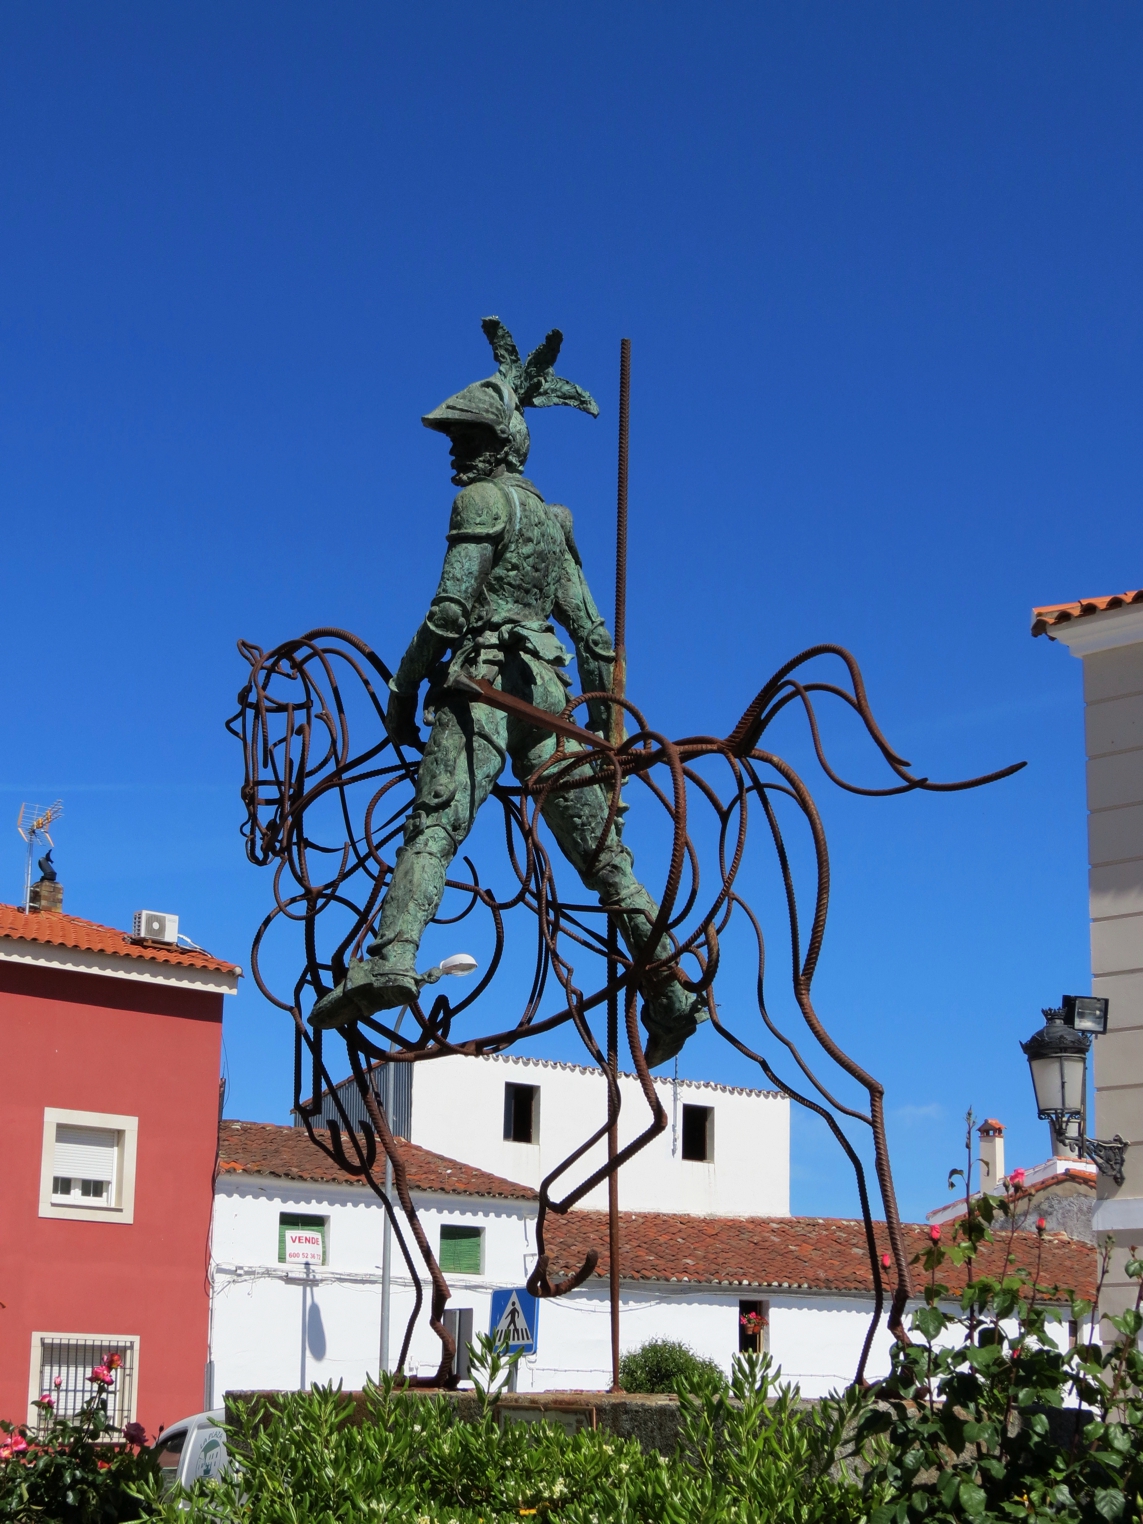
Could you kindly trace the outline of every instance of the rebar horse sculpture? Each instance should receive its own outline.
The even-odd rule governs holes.
[[[366,1017],[341,1034],[373,1128],[355,1132],[344,1113],[323,1138],[312,1125],[323,1093],[334,1085],[322,1053],[325,1034],[306,1030],[303,1007],[338,981],[368,940],[392,866],[384,854],[398,834],[415,785],[416,761],[395,750],[386,733],[377,689],[388,683],[388,668],[366,645],[345,631],[316,630],[267,652],[242,642],[252,672],[232,727],[243,741],[246,758],[246,849],[251,862],[274,866],[275,903],[255,936],[250,968],[264,996],[293,1017],[295,1048],[294,1102],[314,1143],[349,1173],[365,1178],[384,1203],[414,1285],[415,1303],[396,1368],[402,1369],[423,1298],[422,1284],[400,1223],[375,1174],[378,1138],[393,1167],[396,1195],[433,1284],[431,1325],[443,1342],[442,1369],[430,1384],[447,1384],[454,1351],[441,1318],[449,1292],[412,1205],[400,1156],[365,1070],[370,1061],[418,1062],[454,1053],[493,1054],[571,1021],[604,1076],[609,1069],[587,1018],[613,996],[622,1002],[631,1057],[652,1117],[643,1134],[558,1200],[551,1196],[556,1182],[614,1125],[619,1091],[609,1082],[607,1115],[598,1129],[542,1183],[537,1228],[539,1259],[528,1289],[543,1296],[561,1295],[585,1281],[595,1259],[557,1286],[548,1282],[543,1223],[548,1211],[565,1212],[667,1126],[651,1081],[635,1013],[639,960],[619,952],[620,977],[584,992],[576,985],[572,948],[605,959],[606,938],[587,924],[587,907],[562,904],[541,830],[540,806],[546,790],[572,787],[588,773],[609,778],[617,807],[621,783],[629,778],[665,811],[670,825],[670,863],[659,902],[678,957],[691,956],[696,970],[686,988],[705,997],[713,1027],[780,1089],[824,1118],[855,1170],[875,1289],[875,1309],[857,1373],[859,1381],[885,1300],[864,1169],[837,1116],[869,1126],[897,1279],[889,1326],[897,1331],[910,1286],[885,1139],[882,1086],[835,1044],[814,1010],[810,989],[825,930],[830,870],[824,831],[810,792],[789,763],[758,745],[771,722],[791,701],[803,705],[822,770],[842,789],[869,796],[975,787],[1010,774],[1014,767],[960,783],[941,784],[913,776],[882,735],[871,712],[856,661],[839,646],[813,646],[771,677],[726,738],[696,737],[674,742],[652,730],[633,704],[623,705],[637,729],[617,747],[574,724],[575,700],[551,726],[557,737],[591,738],[586,754],[556,751],[542,775],[519,787],[497,784],[513,881],[508,893],[495,894],[466,857],[467,877],[450,879],[447,887],[468,899],[455,922],[482,908],[491,919],[495,948],[475,987],[455,1003],[442,991],[428,1008],[412,1003],[415,1031],[402,1037],[387,1020]],[[760,922],[736,887],[746,845],[750,802],[761,809],[786,894],[793,951],[793,994],[820,1048],[869,1093],[868,1112],[856,1111],[835,1098],[769,1014],[764,993],[765,939]],[[736,911],[748,920],[758,947],[758,1011],[768,1033],[787,1049],[819,1100],[780,1077],[766,1056],[724,1023],[712,998],[721,938]],[[462,1029],[499,970],[505,947],[505,915],[522,907],[534,915],[534,979],[516,1024],[492,1033]],[[822,747],[812,695],[830,693],[852,706],[898,781],[882,790],[859,787],[836,775]],[[811,831],[817,871],[804,950],[792,869],[772,796],[792,799]],[[302,925],[305,962],[288,1000],[274,993],[263,980],[259,954],[267,931],[281,918]],[[699,909],[700,863],[687,824],[694,798],[713,812],[719,838],[716,882]],[[374,732],[361,752],[351,746],[344,689],[347,677],[360,688],[374,709]],[[806,663],[831,654],[844,664],[850,687],[795,676]],[[342,839],[318,839],[313,823],[331,799],[343,824]],[[334,944],[322,946],[323,919],[334,905],[349,915]],[[721,794],[695,766],[703,758],[720,762],[726,779]],[[543,996],[553,974],[561,992],[561,1008],[541,1018]],[[304,1051],[310,1054],[309,1115],[304,1106]]]
[[[353,1128],[334,1088],[322,1049],[332,1034],[307,1027],[307,1005],[326,1008],[374,939],[394,864],[386,854],[403,830],[417,790],[420,745],[392,719],[389,668],[365,643],[341,629],[319,629],[267,651],[243,641],[238,645],[251,670],[228,728],[244,745],[245,852],[256,865],[274,865],[274,904],[255,936],[250,965],[259,988],[294,1023],[294,1104],[312,1141],[345,1171],[366,1181],[383,1202],[415,1292],[396,1368],[402,1373],[425,1297],[412,1246],[378,1177],[378,1145],[393,1167],[394,1194],[433,1287],[429,1321],[443,1348],[438,1372],[410,1384],[452,1386],[454,1344],[442,1318],[450,1292],[414,1210],[401,1156],[370,1076],[370,1065],[496,1053],[570,1022],[606,1079],[607,1108],[598,1128],[542,1181],[536,1227],[538,1258],[527,1287],[539,1297],[560,1297],[585,1282],[599,1260],[595,1250],[573,1274],[553,1283],[544,1234],[548,1212],[565,1213],[667,1127],[652,1081],[637,1014],[637,998],[672,982],[773,1085],[824,1119],[855,1170],[876,1302],[855,1377],[860,1383],[884,1305],[884,1285],[863,1163],[839,1120],[845,1117],[869,1127],[895,1275],[889,1326],[900,1339],[910,1280],[888,1156],[881,1084],[838,1047],[815,1012],[810,989],[824,936],[830,868],[822,823],[807,787],[789,763],[760,744],[769,726],[791,703],[802,706],[818,760],[830,781],[851,792],[871,796],[971,788],[1008,776],[1023,763],[967,781],[943,784],[913,775],[878,729],[855,658],[838,645],[816,645],[788,662],[765,684],[726,737],[667,738],[622,696],[622,682],[568,699],[562,713],[552,713],[472,672],[451,672],[449,702],[485,705],[554,740],[554,747],[527,777],[490,785],[504,822],[508,883],[494,890],[467,856],[444,882],[461,908],[436,922],[456,924],[481,910],[492,928],[492,951],[474,988],[458,1000],[408,991],[414,1030],[401,1034],[394,1009],[366,1008],[337,1027],[371,1126]],[[616,935],[619,907],[583,904],[560,896],[545,836],[544,811],[554,797],[587,788],[603,791],[609,803],[594,851],[600,853],[620,816],[623,785],[664,813],[667,866],[652,925],[624,948]],[[793,995],[815,1043],[868,1095],[867,1111],[846,1105],[830,1091],[768,1009],[765,991],[766,935],[741,886],[751,807],[761,812],[784,890],[791,942]],[[722,940],[736,914],[757,948],[757,1010],[764,1030],[786,1049],[806,1083],[799,1089],[777,1073],[758,1040],[731,1030],[713,1000]],[[815,695],[829,694],[854,710],[896,781],[881,789],[850,784],[834,771],[823,748],[815,707]],[[507,913],[532,915],[532,982],[514,1025],[482,1031],[475,1019],[505,957]],[[619,1112],[614,1023],[620,1009],[635,1071],[650,1112],[646,1128],[621,1149],[614,1143]],[[284,922],[300,926],[305,959],[288,999],[273,992],[263,976],[260,953],[268,930]],[[776,801],[788,800],[808,827],[817,871],[808,918],[802,916]],[[708,811],[716,843],[713,885],[705,889],[691,823],[695,807]],[[610,1135],[609,1159],[558,1195],[557,1185],[593,1147]],[[633,731],[588,729],[576,715],[599,716],[600,705],[622,709]],[[821,657],[839,660],[847,681],[839,684],[802,673]],[[363,705],[367,736],[361,750],[350,740],[349,712]],[[609,1054],[592,1031],[591,1016],[610,1008]],[[329,1092],[340,1119],[318,1131],[322,1092]],[[435,986],[440,971],[430,970],[417,986]],[[618,1268],[612,1253],[612,1297],[618,1295]],[[555,1010],[542,1010],[553,982]],[[597,973],[576,965],[597,957]],[[621,446],[621,505],[626,452]]]

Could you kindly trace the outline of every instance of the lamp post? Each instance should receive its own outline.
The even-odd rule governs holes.
[[[1124,1157],[1128,1144],[1117,1134],[1109,1142],[1086,1137],[1086,1096],[1087,1058],[1093,1034],[1106,1031],[1107,1002],[1067,996],[1059,1009],[1043,1009],[1046,1025],[1021,1046],[1028,1060],[1039,1116],[1050,1123],[1054,1148],[1092,1159],[1099,1171],[1111,1177],[1122,1186]],[[1103,1008],[1098,1012],[1089,1009],[1097,1004]]]

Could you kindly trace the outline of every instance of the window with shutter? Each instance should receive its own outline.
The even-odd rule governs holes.
[[[458,1274],[480,1274],[482,1267],[482,1242],[483,1232],[482,1228],[454,1225],[442,1225],[440,1232],[439,1264],[442,1272]]]
[[[139,1122],[135,1116],[52,1107],[44,1107],[40,1166],[39,1217],[129,1225],[133,1222]]]
[[[56,1129],[53,1163],[52,1202],[79,1202],[91,1206],[114,1205],[116,1176],[121,1134],[115,1130],[58,1123]]]

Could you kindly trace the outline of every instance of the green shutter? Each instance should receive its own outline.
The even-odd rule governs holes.
[[[322,1264],[328,1263],[328,1244],[326,1236],[326,1218],[317,1216],[289,1213],[279,1213],[278,1261],[286,1263],[286,1246],[285,1237],[287,1229],[305,1228],[320,1233],[322,1240]]]
[[[441,1270],[446,1273],[481,1274],[481,1228],[474,1227],[446,1225],[441,1227],[439,1261]]]

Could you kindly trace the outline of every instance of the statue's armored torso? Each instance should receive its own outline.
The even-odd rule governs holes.
[[[490,668],[500,665],[496,654],[513,648],[562,671],[571,658],[549,622],[554,615],[566,624],[568,605],[577,601],[570,595],[569,582],[580,582],[568,509],[546,504],[533,484],[519,475],[505,475],[466,486],[454,501],[448,536],[450,552],[434,604],[447,617],[457,611],[463,615],[463,632],[457,627],[450,669],[491,676]],[[474,578],[474,556],[484,563]],[[610,656],[610,642],[604,631],[605,653]]]

